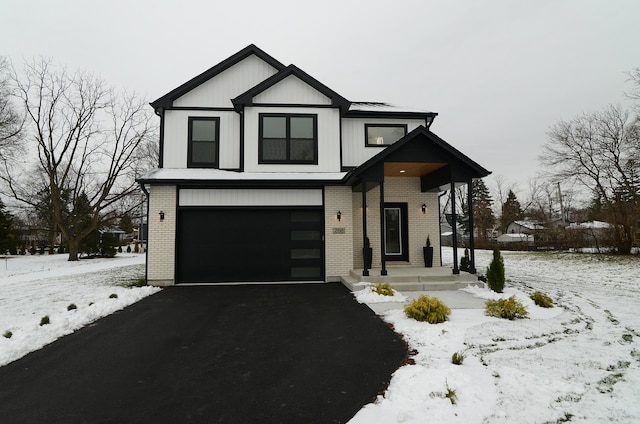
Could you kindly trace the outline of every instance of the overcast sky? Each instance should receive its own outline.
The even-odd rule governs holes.
[[[53,58],[56,63],[95,72],[112,85],[135,90],[152,101],[253,42],[286,65],[296,65],[351,101],[382,101],[439,112],[431,130],[495,174],[519,183],[522,191],[538,170],[537,158],[549,127],[561,119],[569,119],[580,113],[601,109],[610,103],[627,105],[623,92],[631,88],[625,73],[640,65],[640,0],[527,0],[391,1],[365,0],[284,1],[276,0],[142,1],[0,0],[0,54],[9,57],[15,65],[39,55]]]

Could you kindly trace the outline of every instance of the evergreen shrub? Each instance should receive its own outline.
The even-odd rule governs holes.
[[[113,293],[111,294],[110,294],[109,298],[116,299],[118,298],[118,295],[114,293]]]
[[[376,293],[380,295],[387,296],[392,296],[394,295],[394,291],[390,284],[388,283],[379,283],[371,287],[371,290]]]
[[[50,320],[48,316],[43,316],[45,317],[42,317],[39,325],[42,326],[49,324],[50,324]]]
[[[13,334],[12,332],[7,330],[7,331],[4,332],[3,337],[8,338],[6,339],[10,339],[11,338]]]
[[[493,250],[493,258],[487,270],[486,276],[488,284],[490,289],[498,293],[502,293],[504,289],[505,283],[505,271],[503,259],[501,255],[499,247],[495,246]]]
[[[536,305],[545,308],[552,308],[553,306],[553,300],[547,295],[546,294],[539,291],[535,291],[530,297],[534,302]]]
[[[518,301],[514,295],[507,299],[489,300],[486,303],[485,311],[486,315],[512,320],[519,319],[530,318],[526,307],[522,303]]]
[[[72,303],[73,304],[68,305],[67,310],[68,311],[74,310],[78,308],[77,307],[76,305]]]
[[[405,306],[404,310],[406,315],[410,318],[423,322],[425,321],[431,324],[436,324],[441,323],[447,320],[451,312],[450,308],[439,299],[435,297],[430,297],[426,295],[421,295],[420,297],[409,304]]]

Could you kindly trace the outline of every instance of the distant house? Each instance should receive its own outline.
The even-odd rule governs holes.
[[[501,244],[511,244],[516,243],[533,244],[535,240],[535,236],[531,234],[517,233],[506,233],[497,237],[497,242]]]
[[[149,199],[148,208],[147,281],[155,286],[188,283],[309,281],[336,281],[356,268],[369,275],[363,260],[363,247],[369,243],[373,251],[373,266],[386,276],[386,263],[393,262],[400,266],[423,266],[423,247],[429,235],[434,248],[433,263],[440,263],[439,193],[491,173],[429,130],[438,113],[377,102],[357,102],[348,100],[294,65],[285,65],[252,44],[151,103],[160,120],[160,166],[138,180]]]
[[[545,226],[537,221],[529,220],[518,220],[520,221],[515,221],[508,225],[506,233],[509,234],[533,234],[538,231],[544,230]]]

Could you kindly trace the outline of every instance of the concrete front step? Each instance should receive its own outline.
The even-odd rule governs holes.
[[[361,290],[365,285],[360,283],[370,283],[374,284],[383,283],[388,283],[395,289],[399,291],[430,291],[457,290],[472,285],[484,286],[484,284],[478,280],[476,275],[463,272],[459,274],[453,274],[451,268],[440,267],[430,268],[404,267],[393,267],[387,269],[388,276],[380,276],[380,269],[372,269],[369,276],[362,276],[362,269],[358,270],[352,270],[348,276],[341,277],[343,284],[353,291]]]

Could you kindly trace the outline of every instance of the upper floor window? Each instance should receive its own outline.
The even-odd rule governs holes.
[[[318,150],[317,123],[317,115],[313,114],[259,114],[259,163],[290,164],[317,164]]]
[[[189,117],[188,142],[188,167],[217,168],[219,164],[218,155],[219,157],[219,118],[205,117]]]
[[[407,124],[365,124],[365,138],[366,146],[388,146],[394,143],[398,140],[406,135],[407,131]]]

